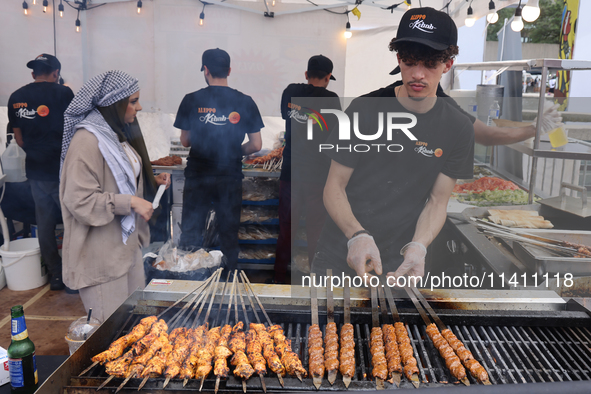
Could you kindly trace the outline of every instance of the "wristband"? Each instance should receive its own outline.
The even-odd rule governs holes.
[[[412,246],[419,246],[420,248],[423,252],[423,257],[425,257],[427,253],[427,249],[426,248],[422,243],[416,242],[409,242],[401,248],[400,254],[403,255],[404,255],[408,248]]]
[[[351,236],[349,240],[350,240],[361,234],[366,234],[371,236],[371,235],[367,230],[363,229],[356,232]]]
[[[374,238],[366,232],[363,232],[356,236],[351,238],[347,243],[347,248],[349,249],[354,242],[359,239],[364,238],[368,238],[372,240],[373,242]]]

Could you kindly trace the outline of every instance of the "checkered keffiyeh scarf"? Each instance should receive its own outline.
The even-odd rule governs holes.
[[[132,95],[139,90],[138,80],[121,71],[109,71],[91,79],[83,85],[70,104],[64,114],[64,131],[62,143],[61,162],[62,167],[71,141],[77,130],[83,128],[94,134],[98,140],[98,147],[115,178],[120,194],[136,195],[136,189],[135,176],[132,167],[115,131],[110,127],[96,107],[106,107]],[[135,213],[130,214],[121,218],[123,244],[127,244],[127,240],[135,229]]]

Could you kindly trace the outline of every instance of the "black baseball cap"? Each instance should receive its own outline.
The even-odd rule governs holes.
[[[394,42],[411,42],[425,45],[440,51],[447,49],[450,45],[457,45],[457,27],[452,18],[446,13],[430,7],[423,7],[421,8],[413,8],[407,11],[402,17],[399,24],[396,38]]]
[[[401,71],[400,66],[395,66],[397,67],[388,74],[391,75],[395,75],[400,73]]]
[[[316,55],[309,58],[308,64],[307,71],[322,71],[328,73],[326,74],[331,74],[330,79],[332,80],[336,80],[332,74],[333,66],[332,61],[328,58],[322,55]]]
[[[225,51],[217,48],[215,49],[210,49],[205,51],[202,56],[202,64],[201,71],[203,71],[205,65],[210,69],[214,68],[221,69],[230,69],[230,55]]]
[[[45,66],[49,68],[53,71],[54,70],[61,70],[61,64],[55,56],[43,53],[27,63],[27,68],[34,69],[36,65],[41,65]]]

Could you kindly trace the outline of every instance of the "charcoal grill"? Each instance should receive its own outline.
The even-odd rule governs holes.
[[[550,291],[528,292],[528,298],[517,298],[517,292],[462,292],[464,298],[487,298],[487,304],[458,301],[452,294],[424,292],[427,299],[433,299],[434,310],[486,369],[493,385],[504,386],[505,394],[514,386],[537,383],[553,383],[563,387],[588,383],[591,389],[591,312],[573,300],[565,302]],[[137,291],[39,388],[38,393],[93,393],[109,377],[99,365],[82,377],[76,376],[90,364],[92,356],[107,348],[112,341],[125,334],[145,316],[160,313],[182,294],[178,289],[194,287],[194,282],[175,281],[177,291],[165,291],[156,285],[151,285],[142,291]],[[254,285],[272,321],[281,324],[306,369],[308,365],[307,333],[310,322],[309,300],[304,297],[284,297],[290,287]],[[438,353],[426,335],[424,323],[409,299],[396,299],[401,320],[406,323],[420,371],[421,388],[441,389],[458,387],[458,381],[450,375]],[[375,390],[375,383],[371,377],[371,360],[368,341],[371,328],[371,309],[366,306],[367,296],[362,290],[352,289],[351,323],[355,326],[356,356],[356,373],[347,391],[364,391]],[[284,376],[285,388],[281,387],[274,374],[268,372],[265,381],[268,392],[289,392],[316,391],[310,378],[300,381],[296,378]],[[162,390],[164,378],[150,379],[142,390],[157,393],[173,393],[199,390],[200,381],[192,380],[183,388],[182,380],[174,379]],[[221,393],[242,393],[242,382],[231,376],[219,385]],[[340,375],[332,387],[325,378],[319,391],[346,391]],[[335,294],[335,323],[340,327],[343,323],[343,312],[337,290]],[[248,393],[262,393],[261,382],[253,376],[247,383]],[[204,383],[203,392],[213,392],[216,378],[212,374]],[[469,377],[471,386],[464,389],[485,392],[491,386],[485,387]],[[129,392],[137,390],[142,379],[131,379],[123,389]],[[113,392],[123,380],[115,378],[100,392]],[[319,322],[323,330],[327,321],[326,308],[320,308]],[[414,389],[410,382],[403,378],[400,389]],[[545,299],[535,308],[531,309],[531,299]],[[218,306],[214,303],[210,325],[215,318]],[[254,322],[254,313],[248,305],[249,320]],[[176,312],[173,308],[162,318],[166,319]],[[510,297],[512,308],[508,308],[506,297]],[[319,289],[318,294],[325,294],[324,289]],[[519,299],[525,299],[524,305],[520,305]],[[386,383],[386,389],[395,387]]]

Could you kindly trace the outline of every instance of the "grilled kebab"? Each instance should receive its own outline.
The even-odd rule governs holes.
[[[204,347],[200,349],[198,353],[198,357],[197,368],[195,372],[195,379],[204,379],[208,376],[211,371],[213,367],[212,363],[215,353],[215,349],[219,342],[220,338],[220,327],[216,327],[209,330],[206,336]]]
[[[273,338],[275,345],[275,349],[277,353],[281,358],[281,362],[285,368],[286,372],[293,376],[306,376],[307,372],[303,366],[299,357],[292,351],[290,339],[285,338],[284,331],[280,325],[273,325],[267,329],[269,333]]]
[[[197,364],[198,360],[198,354],[199,350],[203,347],[204,341],[204,335],[206,330],[206,326],[202,325],[195,329],[190,329],[188,333],[190,341],[190,349],[188,357],[184,361],[181,368],[179,375],[179,379],[192,379],[195,375],[195,368]]]
[[[145,335],[141,340],[134,343],[131,349],[127,351],[124,355],[106,363],[105,368],[107,374],[118,377],[128,377],[132,363],[134,364],[141,365],[143,370],[143,363],[147,362],[151,356],[143,356],[142,351],[149,349],[150,345],[159,337],[161,333],[166,334],[167,326],[163,320],[160,320],[153,324],[148,335]],[[133,370],[137,372],[137,366]],[[137,362],[138,359],[140,363]]]
[[[413,349],[410,343],[410,339],[407,332],[406,328],[402,322],[396,322],[394,326],[396,338],[398,345],[401,358],[404,365],[403,370],[405,375],[409,380],[413,381],[413,373],[418,375],[419,371],[417,365],[417,361],[414,356]],[[414,380],[416,381],[416,377]]]
[[[250,323],[250,328],[255,330],[263,348],[263,355],[266,360],[270,370],[276,374],[281,377],[285,376],[285,367],[281,363],[279,357],[275,351],[273,340],[265,328],[264,324]]]
[[[246,349],[245,334],[243,330],[243,322],[239,321],[232,329],[232,336],[229,343],[229,348],[234,354],[230,362],[235,368],[233,374],[243,380],[248,380],[255,371],[252,367],[246,355]]]
[[[227,360],[233,353],[229,348],[228,344],[232,330],[232,326],[226,324],[221,330],[220,338],[218,344],[215,348],[214,355],[215,366],[214,367],[214,375],[223,378],[227,378],[230,371],[228,367]]]
[[[135,326],[128,334],[118,339],[111,344],[108,349],[94,356],[91,360],[98,363],[103,364],[108,361],[114,360],[123,355],[125,349],[132,344],[141,339],[148,333],[152,325],[158,320],[156,316],[150,316],[140,320],[140,323]]]
[[[341,329],[340,348],[340,371],[343,377],[352,378],[355,374],[355,353],[354,330],[353,325],[349,323],[343,325]]]
[[[445,361],[446,366],[450,371],[452,375],[459,380],[466,378],[466,372],[460,360],[445,338],[443,337],[434,323],[432,323],[426,327],[426,332],[439,352],[441,356]]]
[[[488,383],[489,379],[488,374],[482,365],[478,361],[474,359],[473,355],[455,335],[450,329],[445,329],[440,332],[455,352],[463,364],[469,371],[472,376],[482,383]]]
[[[166,369],[164,372],[164,376],[169,380],[178,376],[184,361],[190,352],[190,339],[188,335],[189,328],[181,327],[173,330],[173,332],[176,331],[174,341],[173,349],[166,361]]]
[[[311,377],[323,378],[325,370],[324,357],[323,344],[322,337],[322,333],[317,323],[310,326],[308,334],[308,342],[309,364],[309,373]]]
[[[389,324],[384,324],[382,327],[384,343],[385,343],[388,372],[389,377],[392,378],[394,373],[402,373],[401,359],[396,336],[395,330],[393,325]]]
[[[331,322],[326,325],[326,332],[324,342],[325,350],[324,348],[325,369],[330,372],[333,371],[337,371],[339,368],[338,350],[339,348],[338,340],[337,327],[334,322]]]
[[[262,354],[263,348],[255,330],[251,327],[246,334],[247,355],[252,367],[256,373],[260,376],[266,375],[266,364],[265,359]]]
[[[388,377],[387,361],[386,360],[383,341],[383,335],[381,327],[373,327],[371,331],[370,338],[370,352],[372,356],[372,376],[379,379],[386,380]]]

